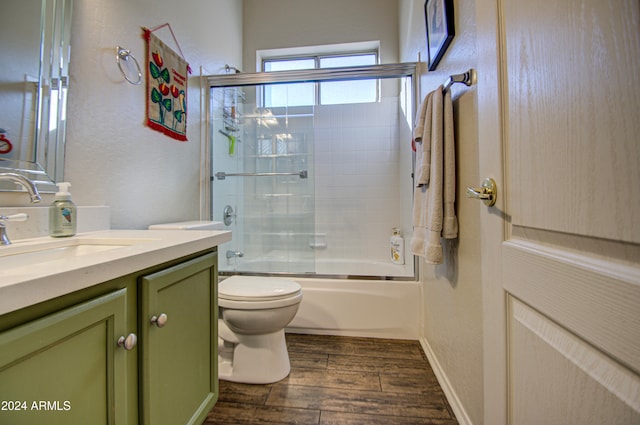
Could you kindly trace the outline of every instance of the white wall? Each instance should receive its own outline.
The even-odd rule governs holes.
[[[201,111],[200,74],[201,66],[206,74],[223,72],[224,63],[240,62],[242,39],[242,2],[231,0],[183,0],[179,2],[164,0],[75,0],[73,13],[72,44],[65,179],[71,182],[74,200],[81,205],[111,205],[112,228],[145,228],[152,223],[199,218],[200,209],[200,164],[201,144],[206,140],[203,126],[205,118]],[[116,45],[130,49],[144,69],[145,49],[141,26],[153,27],[169,21],[193,72],[189,79],[187,143],[178,142],[144,126],[145,108],[145,84],[134,86],[124,80],[115,62]],[[19,194],[1,194],[0,205],[24,204],[26,196]],[[170,46],[174,45],[169,30],[163,29],[156,33]]]
[[[287,48],[294,47],[380,40],[381,63],[394,63],[398,61],[397,51],[398,39],[397,0],[244,0],[244,18],[243,71],[255,73],[255,50],[266,49]]]
[[[461,424],[470,423],[481,424],[483,416],[482,303],[480,272],[479,216],[482,203],[465,197],[466,186],[477,186],[481,181],[478,171],[477,108],[476,89],[457,84],[452,87],[454,110],[457,165],[457,188],[456,207],[459,223],[459,239],[446,248],[445,263],[439,266],[428,265],[421,261],[421,279],[423,288],[421,341],[429,352],[430,359],[440,376],[443,386]],[[454,9],[456,34],[444,57],[435,71],[427,72],[425,65],[421,78],[421,98],[444,82],[449,75],[463,72],[475,66],[477,60],[475,22],[475,4],[473,0],[454,0]],[[427,61],[426,37],[423,0],[400,0],[400,61],[416,61],[419,53],[423,62]]]
[[[230,0],[184,0],[180,2],[165,0],[138,0],[134,2],[125,0],[77,0],[75,5],[72,49],[70,118],[68,133],[66,178],[74,185],[73,192],[77,203],[110,205],[112,209],[112,226],[116,228],[143,228],[152,223],[200,218],[200,164],[201,144],[207,139],[202,125],[206,118],[201,110],[199,75],[202,66],[205,74],[220,73],[225,63],[238,61],[241,50],[241,2]],[[145,111],[145,85],[134,86],[124,81],[114,61],[115,46],[120,45],[130,50],[144,66],[145,48],[140,26],[153,27],[166,22],[170,23],[181,48],[193,71],[189,79],[187,143],[181,143],[143,126]],[[170,46],[174,45],[170,32],[164,29],[156,33]]]

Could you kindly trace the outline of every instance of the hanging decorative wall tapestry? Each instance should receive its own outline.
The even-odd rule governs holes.
[[[143,28],[144,37],[147,42],[146,63],[146,105],[147,125],[151,128],[161,132],[179,141],[187,141],[187,88],[188,74],[191,70],[180,50],[180,56],[152,33],[161,27],[168,26],[179,50],[179,46],[168,23],[151,29]]]

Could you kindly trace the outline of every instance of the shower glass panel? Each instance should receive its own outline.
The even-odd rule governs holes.
[[[314,271],[314,254],[309,241],[313,238],[315,222],[314,195],[314,178],[307,179],[313,159],[313,108],[280,106],[268,108],[261,107],[263,92],[261,86],[214,88],[212,92],[213,112],[212,162],[213,178],[213,218],[226,223],[233,233],[233,240],[220,249],[220,270],[286,273],[310,273]],[[260,270],[252,270],[257,259],[261,261]]]
[[[411,232],[412,168],[411,133],[414,90],[411,75],[375,78],[365,75],[352,83],[350,88],[362,86],[374,91],[357,97],[354,103],[322,104],[316,94],[312,102],[300,102],[296,93],[304,92],[308,99],[309,87],[318,82],[305,75],[299,82],[255,83],[239,80],[234,83],[230,75],[218,87],[211,76],[211,122],[212,220],[225,221],[234,238],[219,248],[220,270],[224,273],[315,275],[348,278],[411,279],[415,278],[413,256],[407,254],[403,265],[392,264],[390,256],[389,238],[394,227],[401,228],[407,248]],[[349,81],[338,78],[321,80],[349,85]],[[247,74],[268,79],[267,74]]]

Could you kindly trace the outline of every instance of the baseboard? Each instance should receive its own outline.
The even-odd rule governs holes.
[[[428,343],[424,337],[420,338],[420,343],[436,376],[437,379],[450,405],[457,420],[460,425],[473,425],[473,424],[456,393],[439,363],[437,358]]]

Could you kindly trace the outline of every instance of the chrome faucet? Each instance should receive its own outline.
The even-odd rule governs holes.
[[[0,245],[10,245],[11,243],[10,239],[9,239],[6,231],[6,227],[3,222],[10,221],[26,221],[28,217],[27,213],[19,213],[12,215],[8,216],[0,215]]]
[[[41,201],[41,197],[35,185],[32,181],[21,175],[14,173],[0,173],[0,181],[6,180],[7,181],[12,181],[25,187],[29,194],[32,203],[37,203]],[[10,245],[11,243],[6,232],[6,227],[4,224],[5,221],[23,221],[27,219],[27,215],[23,213],[9,216],[0,216],[0,245]]]
[[[227,250],[226,253],[226,258],[229,259],[236,257],[243,257],[244,255],[244,253],[237,251]]]
[[[31,203],[37,203],[41,201],[41,197],[37,189],[35,184],[30,180],[23,176],[19,174],[13,173],[0,173],[0,181],[6,180],[8,181],[12,181],[21,185],[29,192],[31,199]]]

